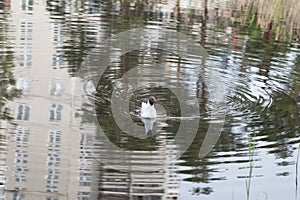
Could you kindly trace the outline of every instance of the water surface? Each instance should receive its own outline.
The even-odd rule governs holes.
[[[247,12],[239,12],[239,6],[229,1],[220,2],[176,1],[151,2],[129,1],[55,1],[5,1],[1,5],[0,30],[1,56],[1,101],[0,168],[1,198],[8,199],[184,199],[299,199],[299,127],[300,53],[298,40],[288,40],[253,24],[237,22]],[[104,45],[102,41],[131,28],[145,28],[153,39],[142,49],[126,53],[116,47],[109,56],[114,61],[107,66],[98,83],[92,79],[98,76],[97,66],[89,66],[78,76],[77,72],[89,54]],[[159,101],[157,107],[159,118],[154,122],[152,131],[138,134],[124,130],[128,125],[118,123],[111,108],[116,105],[111,100],[114,91],[124,94],[134,93],[129,98],[129,112],[119,113],[129,117],[136,126],[144,130],[144,124],[139,117],[140,101],[153,94]],[[208,155],[199,158],[200,147],[204,144],[209,126],[219,121],[211,117],[211,111],[216,109],[206,80],[213,71],[220,73],[215,83],[223,83],[225,90],[224,104],[217,109],[226,111],[225,122],[220,136]],[[158,34],[162,28],[183,33],[203,46],[210,55],[205,59],[189,54],[183,58],[174,52],[164,51],[160,44],[177,45],[167,36]],[[195,137],[188,149],[178,158],[181,143],[176,140],[176,134],[183,123],[197,124],[196,131],[194,126],[187,126],[184,130],[187,138]],[[182,103],[197,111],[198,115],[184,112],[173,89],[179,88],[185,98]],[[135,91],[131,81],[144,84]],[[167,88],[157,86],[165,80],[169,83]],[[124,78],[133,69],[136,76]],[[119,149],[112,149],[111,144],[115,145]],[[126,156],[122,152],[133,152]]]

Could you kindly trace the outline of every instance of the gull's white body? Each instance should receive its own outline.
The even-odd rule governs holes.
[[[156,110],[153,104],[152,106],[149,101],[149,100],[145,103],[146,102],[142,102],[141,111],[141,117],[144,118],[155,118],[157,117]]]

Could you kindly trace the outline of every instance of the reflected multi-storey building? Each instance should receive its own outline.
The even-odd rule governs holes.
[[[70,21],[66,22],[57,17],[50,18],[46,13],[46,3],[39,1],[22,0],[11,2],[12,22],[15,29],[15,40],[14,51],[16,55],[14,73],[16,80],[16,88],[22,91],[22,96],[18,99],[7,104],[11,109],[14,120],[5,127],[7,132],[4,145],[0,147],[4,150],[0,155],[1,168],[0,179],[8,192],[2,195],[9,199],[62,199],[134,199],[177,199],[179,181],[176,175],[176,166],[172,157],[176,152],[174,144],[165,138],[159,140],[164,141],[157,150],[159,167],[161,170],[149,173],[137,172],[113,172],[96,159],[91,149],[95,143],[101,142],[94,139],[98,130],[92,122],[80,126],[85,132],[77,133],[73,118],[74,114],[71,97],[75,82],[70,76],[64,56],[64,44],[66,40],[66,23],[74,24],[79,15],[70,16]],[[85,14],[80,23],[84,24],[87,30],[85,36],[88,41],[98,42],[102,39],[101,22],[94,17],[99,16],[99,5],[92,1],[87,1],[84,5]],[[76,10],[67,4],[63,4],[68,11]],[[106,148],[105,144],[100,148]]]
[[[47,199],[76,199],[79,191],[83,188],[85,192],[89,192],[92,184],[87,184],[81,185],[82,180],[89,176],[88,174],[82,174],[80,162],[81,158],[81,150],[80,137],[74,132],[71,102],[73,82],[68,72],[64,67],[60,45],[63,41],[64,36],[63,27],[58,23],[51,23],[44,11],[46,7],[45,3],[24,0],[11,2],[12,22],[15,28],[15,64],[14,75],[16,79],[16,88],[22,91],[22,96],[18,99],[8,105],[11,108],[14,119],[12,123],[8,123],[7,128],[10,138],[6,139],[8,152],[7,150],[5,154],[5,166],[8,168],[2,176],[4,180],[6,190],[16,192],[5,192],[6,199],[39,199],[47,197]]]
[[[144,169],[145,172],[137,170],[138,171],[133,170],[128,172],[116,171],[105,167],[100,175],[100,184],[99,191],[100,189],[99,199],[116,200],[123,200],[127,199],[138,200],[162,200],[167,199],[169,200],[178,199],[179,195],[179,176],[176,174],[177,168],[175,161],[176,149],[176,145],[168,140],[164,135],[161,135],[159,139],[161,142],[160,146],[154,153],[154,158],[152,153],[140,151],[132,154],[131,160],[138,163],[131,165],[132,169],[137,168]],[[152,159],[148,158],[152,157]]]

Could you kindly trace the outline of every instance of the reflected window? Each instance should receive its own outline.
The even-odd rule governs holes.
[[[23,78],[19,78],[17,81],[16,86],[18,90],[21,90],[25,92],[29,92],[31,88],[31,81],[29,79]]]
[[[92,175],[91,172],[80,172],[80,176],[91,176]]]
[[[60,121],[61,119],[61,114],[63,107],[62,105],[58,104],[52,104],[50,112],[50,120],[55,121],[53,120]]]
[[[7,177],[3,174],[1,174],[0,177],[0,182],[1,184],[5,184],[7,180]]]
[[[47,189],[46,191],[50,193],[58,193],[58,190],[55,188],[51,189]]]
[[[80,192],[82,191],[78,192],[78,195],[90,195],[90,192]]]
[[[53,27],[53,32],[54,36],[53,37],[53,41],[57,43],[62,43],[64,40],[65,32],[62,25],[60,24],[54,24]]]
[[[92,165],[92,160],[90,159],[85,158],[87,157],[81,157],[80,161],[79,159],[79,164],[82,165],[89,166],[87,165]]]
[[[27,142],[28,142],[29,134],[29,128],[24,126],[17,126],[16,130],[15,139],[18,142],[22,142],[20,143]]]
[[[15,153],[15,157],[25,158],[28,157],[28,154],[24,153]]]
[[[89,200],[90,192],[85,192],[81,191],[77,193],[78,198],[76,199],[81,200]]]
[[[15,117],[19,120],[29,120],[29,115],[30,109],[28,105],[24,104],[19,104],[17,107],[17,117]]]
[[[55,152],[48,153],[48,155],[47,155],[50,161],[51,160],[55,160],[53,159],[58,160],[59,160],[60,151],[59,153],[59,151],[55,151]]]
[[[61,146],[60,144],[54,144],[52,143],[48,145],[48,150],[50,150],[54,151],[58,150]]]
[[[78,200],[90,200],[89,197],[78,197]]]
[[[53,69],[60,69],[64,67],[64,61],[63,54],[53,54],[52,61],[52,65]]]
[[[51,175],[59,175],[60,173],[58,169],[48,169],[48,174]],[[49,179],[49,176],[48,177]]]
[[[18,173],[24,174],[28,172],[28,168],[26,167],[17,167],[16,172],[20,172]]]
[[[48,155],[47,158],[47,165],[50,166],[59,166],[60,164],[60,159],[58,155],[52,154],[50,155]]]
[[[58,169],[54,168],[55,169],[49,167],[53,167],[53,166],[58,167],[60,164],[60,149],[58,148],[54,148],[53,149],[54,145],[58,145],[58,147],[60,147],[59,145],[61,142],[61,131],[59,130],[51,130],[53,131],[49,131],[49,135],[48,142],[49,142],[48,147],[48,152],[47,157],[46,164],[49,168],[48,170],[48,175],[45,177],[46,181],[46,191],[49,192],[58,192],[59,177],[60,173]]]
[[[0,167],[0,171],[7,171],[8,169],[8,168],[5,164],[1,164]]]
[[[87,162],[88,163],[86,160],[94,158],[93,157],[93,156],[92,152],[88,151],[81,151],[80,154],[80,158],[84,159],[85,161],[82,162]]]
[[[30,43],[28,43],[24,42],[28,40],[30,41],[32,40],[33,24],[31,21],[21,21],[20,30],[21,36],[20,34],[20,39],[25,45]]]
[[[59,198],[55,197],[47,197],[46,200],[59,200]]]
[[[50,95],[57,96],[61,96],[64,90],[63,83],[62,85],[61,80],[57,79],[53,79],[51,82],[50,87]]]
[[[25,195],[20,193],[14,193],[13,198],[13,200],[25,200]]]
[[[59,179],[59,176],[57,175],[49,175],[48,174],[47,179]]]
[[[27,153],[27,151],[25,150],[16,149],[15,152],[20,153]],[[21,145],[21,147],[22,147],[22,146]]]
[[[32,44],[32,37],[33,23],[29,21],[22,21],[20,27],[20,33],[21,46],[22,44],[19,54],[19,63],[21,67],[31,67],[32,65],[32,52],[31,48]]]
[[[80,181],[91,181],[91,177],[87,176],[80,176],[79,180],[80,178]]]
[[[33,9],[34,0],[22,0],[22,2],[21,7],[23,11],[32,11]]]
[[[16,182],[21,183],[25,183],[27,180],[25,176],[17,176],[15,179]]]
[[[84,133],[85,134],[82,134],[81,140],[82,144],[86,146],[90,146],[93,145],[94,137],[92,134],[88,134]]]
[[[25,159],[21,159],[17,158],[15,161],[15,163],[20,164],[25,164],[29,162]]]
[[[32,67],[32,57],[31,53],[32,54],[31,50],[24,50],[20,52],[19,61],[20,59],[20,66],[23,67]]]
[[[91,186],[91,182],[84,181],[80,182],[79,186],[80,185],[81,186]]]
[[[49,189],[57,189],[58,187],[56,184],[54,185],[47,185],[46,188]]]
[[[60,153],[59,151],[52,151],[54,152],[49,152],[47,156],[50,157],[59,157]]]
[[[89,1],[85,2],[85,8],[89,14],[95,14],[100,13],[100,8],[99,3],[96,3],[92,1]]]
[[[52,143],[60,143],[61,141],[61,131],[59,130],[55,131],[50,131],[49,136],[49,142]]]
[[[26,187],[22,186],[16,186],[15,189],[17,191],[22,191],[26,190]]]
[[[60,182],[57,180],[47,180],[47,184],[58,184]]]

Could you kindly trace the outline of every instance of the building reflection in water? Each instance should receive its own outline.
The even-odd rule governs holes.
[[[45,199],[49,200],[66,199],[177,199],[179,182],[175,172],[176,166],[172,157],[176,149],[172,143],[161,137],[159,141],[165,141],[156,152],[158,160],[153,162],[159,162],[160,170],[148,173],[138,172],[125,172],[115,171],[102,164],[93,151],[94,145],[103,149],[107,146],[96,138],[97,128],[93,123],[87,123],[80,125],[84,132],[78,135],[74,128],[73,113],[71,102],[72,92],[74,85],[74,79],[70,77],[67,64],[63,56],[62,45],[66,38],[65,33],[65,26],[60,17],[49,20],[48,16],[41,12],[46,7],[45,3],[25,0],[11,2],[5,1],[5,8],[10,8],[12,12],[11,22],[14,27],[14,46],[13,50],[15,55],[13,62],[14,66],[13,75],[16,79],[15,88],[23,92],[19,99],[12,101],[7,101],[5,105],[9,108],[14,119],[10,122],[1,119],[0,162],[0,199]],[[101,40],[99,20],[87,20],[87,37],[96,42]],[[84,3],[85,11],[92,17],[99,14],[99,7],[92,2]],[[68,8],[66,4],[64,9],[73,9]],[[83,93],[78,96],[84,97]]]
[[[137,152],[135,156],[131,159],[137,159],[141,162],[136,164],[148,165],[147,164],[154,166],[159,168],[155,171],[145,172],[138,172],[140,171],[132,172],[122,172],[104,168],[100,176],[100,192],[99,199],[124,199],[144,200],[149,199],[153,200],[172,199],[177,199],[179,195],[179,178],[176,173],[177,167],[174,162],[173,156],[176,151],[173,144],[165,144],[165,146],[161,146],[154,154],[156,155],[152,157],[154,157],[150,162],[148,157],[143,158],[143,154]],[[160,163],[158,164],[152,164],[154,163]]]
[[[60,50],[60,44],[63,39],[64,35],[60,24],[44,23],[49,21],[48,15],[38,12],[45,9],[45,3],[32,4],[35,1],[24,0],[11,2],[10,7],[13,14],[10,23],[15,27],[14,34],[14,63],[13,75],[16,79],[15,88],[22,91],[22,96],[14,101],[7,101],[5,106],[10,108],[11,114],[14,119],[10,122],[1,119],[1,142],[0,179],[1,187],[0,198],[5,199],[69,199],[90,199],[92,167],[88,162],[95,162],[83,152],[78,135],[74,134],[72,120],[72,109],[70,103],[72,83],[68,71],[64,68],[64,64]]]

